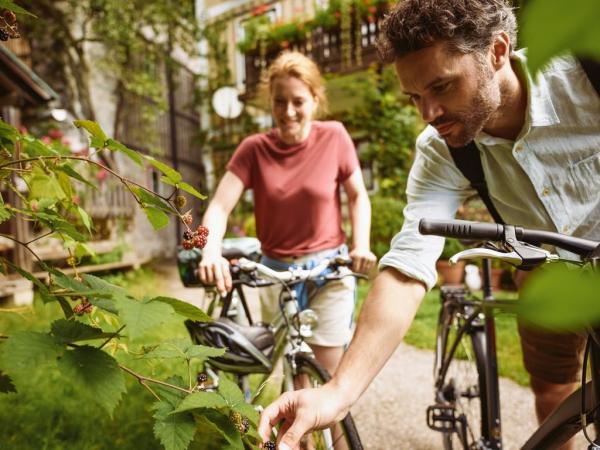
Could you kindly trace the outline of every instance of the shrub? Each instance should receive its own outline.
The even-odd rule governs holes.
[[[376,195],[371,198],[372,215],[371,228],[371,243],[372,251],[380,258],[389,250],[390,242],[393,236],[400,231],[403,223],[403,211],[405,203],[395,198]]]

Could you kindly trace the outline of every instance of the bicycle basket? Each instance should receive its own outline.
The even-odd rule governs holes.
[[[187,320],[185,324],[194,343],[217,348],[226,348],[224,355],[210,359],[210,364],[220,370],[237,373],[270,373],[272,369],[272,364],[270,359],[274,345],[274,336],[270,329],[265,325],[240,326],[226,317],[221,317],[211,322],[198,322]]]

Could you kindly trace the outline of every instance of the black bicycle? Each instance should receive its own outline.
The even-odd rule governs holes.
[[[553,245],[581,256],[580,265],[588,264],[597,271],[600,265],[600,243],[556,233],[506,225],[471,222],[456,220],[435,220],[421,219],[419,226],[420,233],[470,240],[487,241],[483,247],[466,250],[454,255],[450,262],[468,259],[483,259],[483,298],[477,298],[462,287],[442,287],[441,292],[441,306],[437,330],[434,375],[435,403],[427,409],[427,423],[430,428],[442,433],[444,449],[481,450],[502,450],[502,435],[496,350],[494,310],[515,311],[515,301],[496,300],[492,294],[490,279],[490,259],[500,259],[520,269],[529,270],[548,262],[562,260],[559,256],[539,247],[544,244]],[[586,431],[587,424],[600,422],[600,327],[587,329],[588,336],[584,358],[582,386],[562,403],[531,436],[521,448],[525,450],[545,450],[559,447],[582,429],[590,443],[588,449],[600,449],[600,438],[590,439]],[[588,358],[591,362],[591,381],[586,382],[586,369]]]

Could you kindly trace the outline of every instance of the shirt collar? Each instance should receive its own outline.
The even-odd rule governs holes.
[[[525,74],[527,94],[528,96],[526,118],[525,124],[527,132],[531,126],[537,127],[548,126],[558,124],[560,121],[553,105],[551,98],[551,93],[543,73],[539,71],[534,80],[526,65],[526,53],[524,48],[515,52],[512,57],[517,63],[523,74]]]

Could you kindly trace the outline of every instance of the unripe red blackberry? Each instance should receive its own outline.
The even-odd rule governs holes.
[[[184,240],[182,243],[183,248],[186,250],[190,250],[195,247],[193,241],[189,240]]]
[[[197,231],[198,235],[206,237],[209,235],[209,229],[206,227],[202,225],[199,225],[197,228],[196,233]]]
[[[15,14],[14,12],[9,10],[5,10],[2,14],[3,17],[7,24],[11,25],[15,24],[17,19]]]
[[[201,249],[203,249],[206,245],[207,241],[206,237],[202,236],[196,236],[195,238],[194,236],[193,243],[194,247]]]
[[[190,225],[193,223],[193,219],[192,215],[188,212],[182,216],[182,220],[186,225]]]

